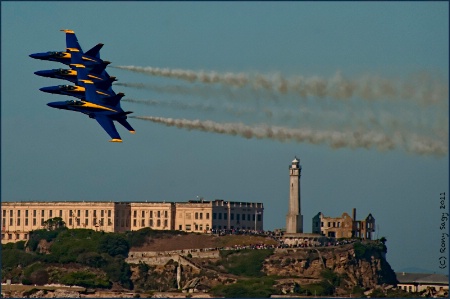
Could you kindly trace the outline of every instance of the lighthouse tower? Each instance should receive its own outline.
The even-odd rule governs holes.
[[[295,157],[292,163],[289,167],[290,179],[290,187],[289,208],[288,213],[286,217],[286,233],[291,234],[299,233],[303,233],[303,217],[301,214],[301,201],[300,184],[301,168],[300,161]]]

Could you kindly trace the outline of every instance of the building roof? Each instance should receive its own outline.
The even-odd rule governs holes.
[[[396,275],[398,281],[402,284],[442,284],[448,285],[449,283],[449,279],[448,275],[439,274],[421,273],[413,273],[397,272]]]

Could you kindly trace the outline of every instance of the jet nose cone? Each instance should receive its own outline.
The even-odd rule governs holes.
[[[49,93],[56,93],[58,89],[57,87],[43,87],[38,90]]]
[[[37,59],[42,59],[46,57],[48,55],[45,53],[35,53],[28,55],[32,58]]]
[[[51,102],[46,104],[49,105],[47,106],[54,108],[62,109],[64,105],[64,103],[62,102]]]
[[[34,72],[34,74],[40,76],[45,77],[49,77],[51,73],[50,71],[38,71]]]

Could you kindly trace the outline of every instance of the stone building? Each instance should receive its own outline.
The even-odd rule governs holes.
[[[28,239],[30,231],[44,228],[47,220],[52,218],[60,217],[69,229],[82,228],[108,232],[122,232],[141,229],[147,227],[157,230],[180,230],[190,232],[208,232],[212,229],[234,229],[263,230],[263,214],[264,208],[262,203],[234,202],[221,200],[203,201],[176,202],[50,202],[1,202],[1,216],[2,244],[20,241]]]
[[[375,231],[375,218],[370,214],[363,220],[356,220],[356,210],[354,207],[353,212],[353,217],[351,217],[346,213],[344,212],[341,217],[326,217],[320,211],[312,220],[312,227],[313,233],[320,234],[327,237],[342,238],[350,238],[354,237],[371,240]]]

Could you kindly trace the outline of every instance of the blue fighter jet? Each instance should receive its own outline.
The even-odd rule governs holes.
[[[73,30],[64,29],[60,31],[66,32],[66,51],[51,51],[47,52],[30,54],[29,56],[36,59],[54,61],[69,65],[73,63],[88,65],[98,64],[102,62],[99,56],[99,51],[104,45],[100,43],[95,46],[84,54],[79,44],[75,34]],[[73,59],[74,53],[79,53],[76,60]]]
[[[93,67],[88,75],[88,79],[92,80],[97,87],[105,90],[111,87],[112,83],[117,80],[115,76],[110,76],[105,70],[106,66],[111,62],[105,61],[101,64],[97,65]],[[77,71],[74,69],[66,69],[58,68],[60,69],[45,70],[37,71],[33,74],[44,77],[66,80],[73,83],[77,83]]]
[[[128,111],[126,112],[120,107],[120,100],[123,96],[122,92],[112,97],[100,97],[97,92],[95,86],[91,80],[82,80],[86,91],[84,100],[73,100],[47,103],[47,105],[54,108],[74,111],[83,113],[96,120],[110,136],[113,139],[109,142],[123,142],[115,127],[113,121],[117,121],[133,134],[135,131],[127,121],[127,115],[133,112]]]
[[[87,67],[81,64],[71,64],[71,66],[74,70],[70,76],[71,81],[78,85],[62,85],[46,87],[40,88],[41,91],[49,93],[73,96],[80,99],[85,99],[85,92],[84,81],[87,80],[91,82],[95,85],[96,89],[96,93],[104,97],[111,97],[116,95],[112,88],[112,83],[115,79],[115,77],[110,77],[107,73],[102,75],[97,75],[96,73],[99,69],[95,70]],[[46,71],[40,71],[35,73],[38,74],[40,72],[48,72]],[[102,65],[103,69],[107,65]],[[74,74],[77,78],[72,78]]]

